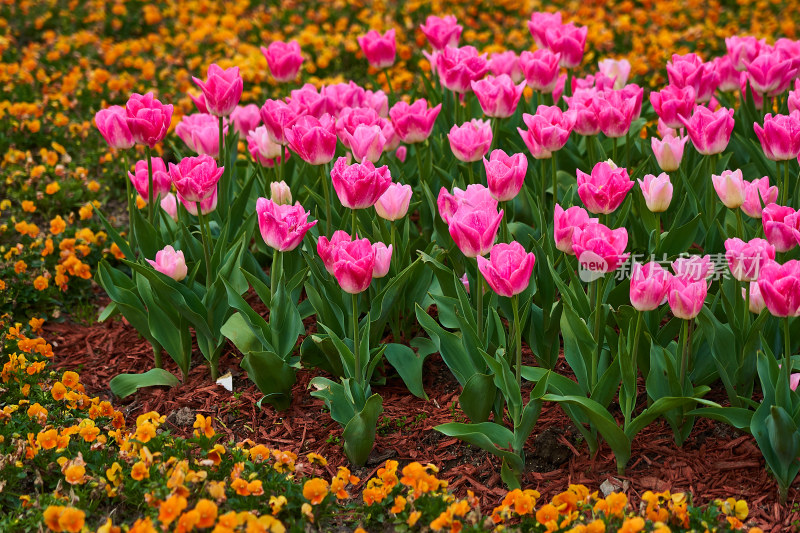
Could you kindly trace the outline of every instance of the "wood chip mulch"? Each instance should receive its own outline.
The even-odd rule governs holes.
[[[662,419],[650,425],[634,439],[632,457],[624,476],[617,475],[612,451],[604,444],[593,458],[570,421],[557,405],[546,404],[526,448],[526,472],[522,486],[538,490],[547,500],[573,483],[582,483],[594,491],[607,481],[626,493],[635,506],[645,491],[691,491],[697,503],[728,497],[747,499],[752,522],[770,532],[789,531],[800,516],[800,482],[790,490],[788,505],[777,504],[777,485],[772,481],[753,438],[718,422],[700,418],[683,447],[675,446],[670,428]],[[340,442],[342,430],[324,410],[322,401],[310,396],[307,388],[311,377],[324,374],[316,369],[298,371],[291,408],[281,413],[265,403],[260,410],[256,404],[262,396],[240,368],[235,350],[230,345],[221,358],[220,373],[233,372],[234,393],[212,382],[201,353],[195,349],[194,365],[186,382],[175,388],[156,387],[141,390],[127,399],[114,401],[129,418],[153,410],[168,415],[167,424],[175,434],[191,434],[195,413],[213,416],[216,430],[237,443],[247,438],[266,445],[303,454],[315,451],[328,459],[327,469],[332,476],[339,465],[348,465]],[[375,448],[366,466],[352,469],[362,480],[356,494],[386,459],[435,463],[458,497],[474,491],[488,511],[499,503],[506,491],[500,478],[500,462],[492,455],[434,431],[434,426],[455,420],[466,421],[458,405],[459,386],[437,354],[427,359],[424,372],[428,401],[411,396],[398,377],[390,377],[385,385],[372,387],[383,397],[384,412],[380,420]],[[108,381],[120,372],[141,372],[152,366],[152,348],[129,326],[118,318],[101,324],[83,325],[67,322],[45,324],[45,337],[53,344],[56,368],[80,371],[82,381],[90,393],[111,399]],[[166,368],[179,376],[177,368],[165,353]],[[569,373],[563,361],[558,370]]]

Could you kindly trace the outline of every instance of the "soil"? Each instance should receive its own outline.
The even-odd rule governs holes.
[[[601,487],[625,491],[635,507],[645,491],[690,491],[698,504],[729,497],[748,500],[751,522],[771,532],[792,530],[800,515],[800,482],[790,489],[788,504],[777,504],[777,485],[770,477],[753,437],[709,419],[698,419],[683,448],[675,445],[670,427],[661,419],[647,427],[634,439],[631,459],[624,476],[617,475],[613,454],[606,444],[593,457],[568,418],[556,404],[546,404],[526,447],[526,469],[522,487],[537,489],[546,500],[577,482],[597,491]],[[115,403],[129,417],[153,410],[167,415],[166,425],[176,434],[191,434],[195,413],[213,417],[215,430],[236,443],[248,438],[263,444],[303,454],[315,451],[328,459],[327,469],[332,476],[339,465],[348,465],[341,444],[342,428],[328,416],[321,400],[309,396],[308,381],[324,372],[312,368],[298,371],[291,407],[281,413],[265,403],[260,409],[256,404],[262,396],[240,367],[237,351],[228,345],[221,358],[220,373],[232,372],[233,393],[212,382],[202,356],[197,349],[187,381],[175,388],[150,387]],[[372,387],[383,397],[384,412],[379,421],[375,447],[365,467],[352,470],[365,483],[386,459],[435,463],[458,497],[472,489],[488,511],[499,503],[506,491],[500,477],[500,461],[488,453],[435,431],[436,424],[466,420],[458,405],[459,385],[437,354],[427,358],[423,374],[429,401],[412,396],[398,377],[389,376],[385,385]],[[46,323],[45,336],[53,345],[57,368],[79,371],[88,392],[111,399],[108,381],[121,372],[140,372],[152,366],[152,349],[131,327],[118,318],[103,323],[79,324],[68,321]],[[177,368],[165,353],[165,367],[179,376]],[[567,376],[570,369],[562,359],[556,369]],[[534,363],[528,352],[526,364]]]

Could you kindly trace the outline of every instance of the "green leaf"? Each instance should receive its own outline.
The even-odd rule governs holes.
[[[719,421],[744,431],[750,432],[750,427],[753,415],[753,411],[748,409],[732,407],[703,407],[688,412],[687,415],[692,416],[699,416]]]
[[[461,340],[458,336],[445,330],[417,304],[416,309],[416,316],[420,325],[428,334],[437,347],[444,361],[462,386],[478,371]]]
[[[657,253],[662,253],[671,256],[685,252],[694,243],[697,231],[701,221],[701,215],[699,214],[689,222],[677,228],[672,228],[662,236],[661,246],[657,249]]]
[[[110,380],[109,386],[113,394],[119,398],[123,398],[134,393],[140,388],[154,386],[168,386],[172,387],[177,385],[181,382],[172,374],[164,369],[154,368],[146,372],[139,374],[119,374]]]
[[[487,421],[496,397],[497,390],[492,376],[480,373],[475,373],[469,379],[464,386],[462,392],[459,397],[459,403],[463,412],[473,422],[478,423]]]
[[[522,459],[518,454],[501,448],[512,448],[514,441],[514,434],[506,428],[493,422],[486,422],[473,424],[455,423],[438,425],[434,429],[448,436],[455,437],[487,451],[509,462],[510,467],[521,472],[525,466]]]
[[[289,407],[291,400],[291,390],[296,380],[296,369],[275,353],[270,351],[250,351],[245,354],[240,364],[243,369],[247,371],[248,376],[265,396],[261,401],[266,401],[279,410],[284,410]]]
[[[351,419],[344,428],[343,436],[345,453],[350,461],[357,466],[363,466],[373,448],[378,418],[383,411],[381,395],[373,394],[366,402],[364,408]]]
[[[409,347],[401,344],[391,343],[386,346],[384,354],[389,362],[396,370],[411,393],[420,398],[427,400],[428,398],[424,390],[423,385],[422,371],[425,359],[430,354],[422,352],[417,354]]]

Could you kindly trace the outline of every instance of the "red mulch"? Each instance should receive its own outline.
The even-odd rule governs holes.
[[[646,490],[691,491],[698,503],[731,496],[748,500],[753,522],[770,532],[787,531],[800,516],[793,503],[800,502],[800,487],[796,482],[786,506],[777,504],[777,486],[769,476],[753,438],[720,423],[704,419],[697,420],[692,434],[681,449],[675,445],[668,425],[660,420],[648,427],[634,440],[632,457],[625,476],[617,476],[612,451],[604,444],[595,457],[590,456],[570,421],[558,406],[546,404],[526,448],[527,469],[522,486],[539,490],[547,500],[573,483],[582,483],[595,491],[606,479],[618,484],[636,506]],[[195,413],[213,416],[216,430],[235,442],[248,438],[272,447],[290,450],[301,455],[314,451],[329,459],[328,471],[333,474],[338,466],[347,464],[339,440],[342,430],[323,409],[323,401],[309,396],[308,383],[313,376],[324,374],[317,370],[300,370],[293,392],[294,401],[289,410],[280,413],[266,403],[261,410],[256,405],[261,395],[239,367],[235,350],[229,347],[221,358],[220,373],[231,371],[234,378],[234,393],[214,384],[198,350],[187,382],[172,389],[161,387],[144,389],[117,403],[128,417],[152,410],[168,415],[167,423],[177,434],[190,434]],[[423,373],[429,402],[410,395],[399,378],[390,378],[385,386],[373,387],[383,398],[384,413],[380,421],[375,449],[366,466],[353,471],[365,482],[386,459],[435,463],[456,494],[461,496],[473,489],[488,510],[497,505],[505,492],[500,476],[500,462],[492,455],[434,431],[433,426],[464,417],[458,406],[459,385],[438,356],[430,356]],[[133,328],[118,320],[85,326],[69,322],[46,324],[45,332],[54,349],[56,367],[81,371],[81,379],[89,392],[111,398],[107,382],[119,372],[141,372],[152,366],[152,350]],[[165,353],[166,367],[178,375],[177,368]],[[564,363],[558,371],[569,370]]]

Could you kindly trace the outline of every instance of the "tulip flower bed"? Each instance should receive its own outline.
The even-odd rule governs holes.
[[[460,500],[451,495],[434,465],[414,462],[401,468],[397,461],[387,461],[364,483],[343,466],[334,473],[322,456],[311,452],[302,457],[248,440],[237,444],[221,441],[210,418],[197,414],[190,438],[177,437],[164,430],[166,417],[152,411],[139,415],[133,425],[110,402],[87,395],[79,373],[51,371],[52,346],[20,324],[6,324],[6,317],[0,322],[3,336],[3,408],[0,412],[0,480],[2,509],[0,525],[4,531],[41,530],[76,533],[84,531],[186,532],[196,530],[266,532],[328,530],[335,524],[357,531],[382,530],[388,527],[440,531],[483,531],[518,526],[528,531],[686,531],[701,528],[711,531],[763,531],[747,525],[748,502],[732,498],[717,500],[704,507],[693,506],[687,494],[649,491],[642,495],[643,506],[637,513],[629,506],[626,494],[613,492],[603,497],[582,485],[573,485],[544,504],[536,490],[512,490],[491,511],[483,510],[472,492]]]
[[[341,491],[355,469],[380,462],[379,435],[400,423],[394,403],[449,401],[450,413],[431,427],[439,439],[475,453],[495,471],[491,491],[501,485],[527,497],[531,455],[548,429],[570,433],[560,441],[575,455],[612,457],[617,481],[649,461],[638,445],[655,428],[679,450],[712,422],[734,445],[748,442],[763,479],[770,475],[770,503],[795,501],[792,485],[800,471],[800,373],[796,356],[800,339],[800,203],[800,46],[791,27],[773,27],[764,39],[738,31],[661,48],[647,69],[618,55],[640,56],[644,36],[606,40],[598,26],[582,26],[584,12],[503,8],[496,13],[515,30],[485,46],[482,34],[446,12],[420,15],[416,40],[387,19],[344,46],[335,66],[310,60],[288,26],[259,49],[267,64],[256,76],[246,46],[234,57],[215,46],[181,49],[186,83],[155,81],[156,60],[168,74],[176,57],[151,43],[146,68],[113,85],[110,73],[94,79],[99,96],[78,106],[86,127],[74,130],[89,141],[77,164],[103,153],[105,192],[78,166],[74,185],[56,207],[29,198],[38,182],[33,176],[11,194],[25,212],[51,218],[49,235],[30,222],[6,214],[24,240],[5,252],[3,295],[14,311],[48,289],[52,269],[62,306],[71,278],[94,278],[105,299],[98,320],[117,332],[104,348],[111,359],[98,366],[88,327],[77,345],[90,359],[78,360],[72,343],[59,366],[96,368],[92,386],[121,400],[162,405],[139,413],[145,424],[162,425],[163,396],[172,394],[171,412],[193,400],[174,391],[211,390],[213,402],[249,387],[252,412],[261,409],[291,428],[299,405],[315,405],[342,462]],[[248,17],[243,26],[226,14],[213,21],[220,41],[260,42]],[[441,530],[474,508],[469,497],[439,508]],[[56,137],[40,154],[56,170],[74,159]],[[198,413],[198,434],[163,446],[212,445],[210,422]],[[171,492],[134,501],[185,506],[187,495],[173,485]],[[289,524],[322,520],[329,511],[315,513],[311,500]],[[145,23],[169,31],[159,9],[144,8]],[[252,10],[263,23],[286,22],[286,12]],[[131,352],[117,345],[120,329],[139,336]],[[77,228],[75,212],[66,220],[55,213],[81,204],[78,216],[93,228]],[[239,496],[263,495],[254,471]],[[226,449],[205,448],[212,464],[232,459]],[[579,513],[564,523],[536,517],[549,530],[571,528]],[[105,62],[123,61],[125,46],[102,51]],[[515,501],[516,513],[529,515],[534,503]],[[642,530],[643,522],[610,525],[623,531]],[[413,409],[402,409],[403,421],[419,422]],[[9,150],[8,165],[25,160],[31,159]],[[44,192],[55,196],[60,188],[54,180]],[[322,495],[323,481],[313,481],[311,491]],[[186,42],[202,41],[203,25]],[[274,527],[263,513],[257,527]],[[350,78],[321,78],[320,70]]]

